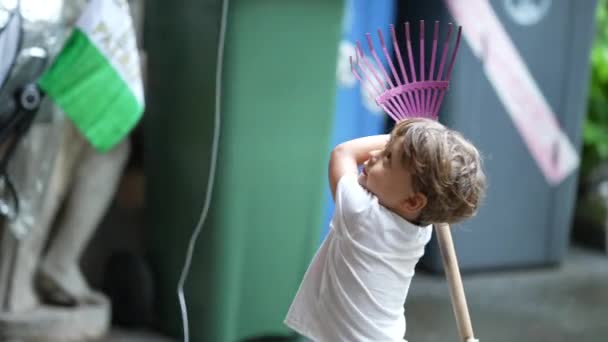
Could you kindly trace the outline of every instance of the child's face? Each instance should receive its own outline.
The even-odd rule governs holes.
[[[359,177],[359,183],[370,192],[374,194],[382,205],[401,214],[404,201],[414,195],[411,173],[407,170],[406,165],[402,159],[403,153],[403,147],[402,138],[394,138],[389,141],[383,150],[372,151],[369,158],[363,165],[363,169]]]

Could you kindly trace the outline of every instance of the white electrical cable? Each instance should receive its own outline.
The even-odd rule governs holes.
[[[194,229],[189,241],[185,262],[179,280],[177,290],[180,306],[182,318],[184,342],[189,342],[189,329],[188,312],[183,289],[190,270],[195,244],[207,218],[211,200],[216,168],[220,129],[220,117],[221,101],[222,79],[224,46],[226,29],[229,0],[223,0],[220,27],[217,55],[215,82],[215,116],[214,131],[212,145],[212,149],[206,195],[202,211],[197,224]]]

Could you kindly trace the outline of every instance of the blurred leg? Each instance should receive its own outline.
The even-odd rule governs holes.
[[[76,168],[73,187],[69,195],[65,213],[62,217],[57,227],[57,232],[41,265],[40,271],[42,287],[50,300],[63,304],[74,304],[85,301],[90,297],[91,291],[79,267],[79,262],[82,254],[106,212],[113,198],[130,150],[130,145],[127,139],[108,152],[103,154],[95,151],[88,143]]]

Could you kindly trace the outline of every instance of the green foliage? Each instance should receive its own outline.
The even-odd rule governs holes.
[[[583,174],[595,166],[599,162],[608,160],[608,0],[599,0],[596,12],[596,34],[591,54],[591,81],[588,100],[588,111],[586,120],[584,124],[583,139],[584,143],[582,167]]]

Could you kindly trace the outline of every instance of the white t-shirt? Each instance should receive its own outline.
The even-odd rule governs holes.
[[[342,176],[337,186],[334,215],[330,225],[331,229],[309,267],[285,319],[285,324],[297,332],[316,342],[357,342],[361,341],[386,342],[403,341],[406,327],[404,311],[404,305],[416,264],[424,252],[424,247],[431,238],[432,228],[416,226],[379,204],[377,198],[358,184],[357,174]]]

